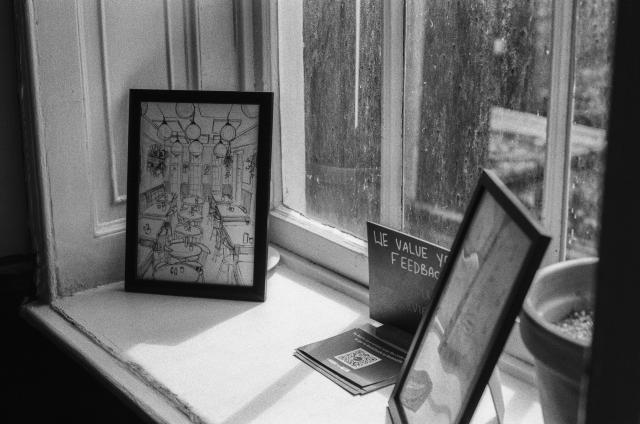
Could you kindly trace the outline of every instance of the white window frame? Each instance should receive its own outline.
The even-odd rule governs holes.
[[[338,229],[308,218],[295,210],[304,210],[305,187],[299,184],[305,178],[304,137],[304,75],[302,59],[302,2],[295,0],[271,0],[260,3],[254,15],[262,16],[258,46],[263,52],[260,66],[263,77],[261,88],[273,91],[276,99],[272,169],[272,208],[270,216],[270,237],[273,242],[315,263],[364,286],[368,286],[367,246],[365,241]],[[552,38],[550,92],[547,121],[547,147],[544,177],[542,224],[553,238],[543,264],[549,264],[565,259],[567,238],[570,160],[570,135],[573,118],[573,103],[576,0],[553,0]],[[402,145],[396,142],[403,137],[404,31],[404,1],[384,0],[383,25],[382,129],[381,150],[381,223],[398,228],[403,226],[403,184]],[[516,325],[505,351],[518,361],[533,362],[523,345]],[[283,204],[283,191],[286,187],[288,198],[298,199],[291,209]]]
[[[368,286],[367,246],[364,240],[308,218],[295,211],[304,210],[305,188],[294,182],[304,180],[305,173],[304,146],[304,88],[302,54],[302,2],[282,0],[270,3],[275,10],[277,23],[272,35],[274,49],[277,53],[277,71],[272,78],[272,88],[278,92],[280,116],[288,117],[275,123],[280,126],[280,145],[274,151],[273,166],[279,174],[278,185],[274,184],[271,239],[276,243],[314,262],[363,285]],[[403,82],[403,49],[396,46],[403,46],[404,2],[385,0],[383,23],[384,27],[382,100],[381,183],[381,223],[394,227],[402,226],[402,156],[402,147],[398,148],[397,140],[402,140]],[[287,197],[299,200],[290,208],[283,204],[283,186],[290,190]],[[283,176],[281,150],[286,151],[287,171]]]
[[[364,241],[337,229],[305,217],[295,210],[304,210],[304,187],[298,183],[304,180],[304,89],[302,55],[302,3],[294,0],[281,0],[269,3],[271,18],[271,52],[277,52],[277,60],[272,64],[271,89],[277,92],[279,138],[274,137],[274,175],[272,225],[272,238],[276,243],[356,281],[368,286],[366,245]],[[553,263],[564,259],[568,224],[567,212],[569,193],[570,155],[570,133],[572,124],[575,15],[576,1],[555,0],[553,4],[552,51],[549,109],[547,121],[547,151],[545,169],[542,218],[543,226],[554,237],[544,263]],[[384,0],[382,104],[381,177],[381,223],[399,228],[403,222],[402,204],[402,148],[396,141],[402,138],[403,41],[404,9],[403,2]],[[299,200],[290,209],[283,204],[283,186],[289,190],[288,196]],[[282,175],[283,160],[287,165],[287,173]],[[281,155],[281,149],[286,150],[286,155]]]

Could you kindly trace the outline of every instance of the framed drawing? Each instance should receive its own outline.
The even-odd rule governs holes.
[[[267,260],[267,221],[269,205],[273,93],[148,90],[131,90],[129,101],[129,149],[125,287],[129,291],[263,301],[265,296],[265,284]],[[255,165],[248,169],[242,159],[255,156]]]
[[[513,194],[489,171],[483,171],[454,242],[451,253],[442,274],[443,279],[434,298],[435,306],[423,316],[402,369],[399,379],[389,400],[389,408],[394,423],[434,423],[457,424],[469,422],[501,352],[535,273],[542,259],[550,240],[530,218]]]

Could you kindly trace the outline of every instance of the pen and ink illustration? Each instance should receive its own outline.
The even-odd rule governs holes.
[[[258,143],[258,125],[259,105],[242,104],[152,102],[141,102],[140,107],[140,177],[139,182],[137,279],[149,280],[241,286],[253,286],[253,277],[256,194],[255,166]]]

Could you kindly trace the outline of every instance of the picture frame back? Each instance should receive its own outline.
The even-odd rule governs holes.
[[[387,406],[394,424],[433,422],[457,424],[465,424],[469,422],[491,376],[535,273],[539,266],[550,240],[517,199],[492,171],[483,170],[459,228],[434,299],[434,306],[422,318]]]

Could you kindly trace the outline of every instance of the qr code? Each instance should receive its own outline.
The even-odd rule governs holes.
[[[371,365],[380,361],[381,359],[361,348],[359,348],[354,350],[335,356],[335,360],[336,359],[353,369],[359,369]]]

